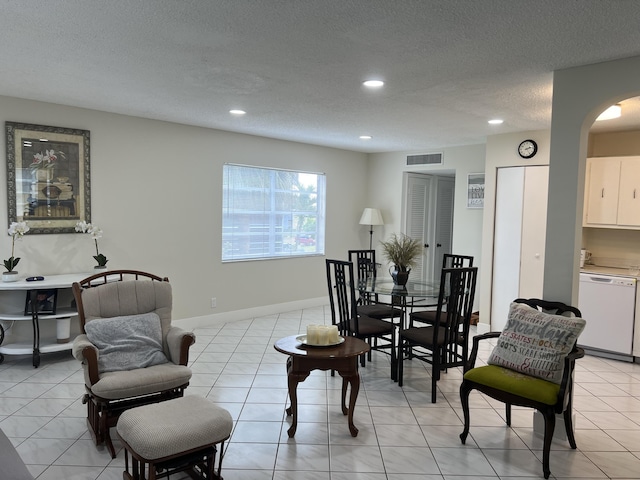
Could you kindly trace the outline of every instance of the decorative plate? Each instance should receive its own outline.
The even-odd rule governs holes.
[[[328,344],[322,345],[318,345],[308,344],[307,341],[307,335],[298,335],[297,337],[296,335],[296,340],[300,342],[304,345],[312,347],[326,347],[335,346],[341,344],[345,341],[344,337],[340,336],[338,336],[338,341],[335,343]]]

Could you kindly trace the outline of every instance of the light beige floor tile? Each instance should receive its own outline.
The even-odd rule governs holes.
[[[223,463],[224,480],[477,480],[530,480],[542,478],[542,438],[533,432],[533,409],[513,407],[512,428],[505,426],[505,405],[475,391],[470,396],[471,429],[465,445],[461,445],[462,413],[458,389],[463,369],[450,369],[437,384],[437,403],[431,404],[430,366],[420,361],[405,361],[405,383],[402,388],[390,379],[389,357],[377,351],[360,371],[361,383],[353,420],[360,433],[353,438],[340,407],[342,378],[327,371],[315,371],[298,386],[298,430],[292,439],[287,433],[293,419],[284,412],[288,404],[286,356],[274,350],[273,343],[281,337],[305,332],[308,324],[331,323],[326,306],[195,329],[198,340],[190,352],[193,379],[185,394],[202,396],[230,411],[235,424]],[[112,460],[105,446],[96,447],[86,426],[87,406],[80,401],[85,389],[81,365],[66,352],[44,355],[39,369],[33,369],[30,356],[8,357],[0,367],[0,425],[37,479],[80,478],[84,480],[113,480],[122,478],[125,455],[114,431],[112,435],[119,456]],[[640,365],[588,356],[578,361],[574,392],[575,432],[578,450],[572,450],[565,439],[554,438],[551,454],[552,477],[566,479],[640,478]],[[484,364],[496,342],[481,347],[477,364]],[[173,480],[186,480],[186,474],[172,475]]]

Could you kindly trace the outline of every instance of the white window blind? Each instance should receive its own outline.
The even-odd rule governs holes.
[[[225,164],[223,168],[222,262],[231,261],[275,258],[308,255],[324,254],[325,208],[325,174],[301,172],[231,164]]]

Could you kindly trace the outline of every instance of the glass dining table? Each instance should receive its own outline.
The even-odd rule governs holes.
[[[403,311],[403,324],[400,328],[406,328],[408,321],[408,316],[415,307],[423,308],[437,306],[440,289],[439,282],[432,282],[408,281],[406,285],[402,286],[394,284],[392,280],[384,280],[376,277],[372,277],[365,281],[359,282],[358,289],[362,296],[369,297],[376,295],[381,295],[390,297],[389,303],[378,299],[377,303],[387,303],[393,306],[400,307]]]

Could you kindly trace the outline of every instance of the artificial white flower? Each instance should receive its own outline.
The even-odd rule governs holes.
[[[93,258],[98,262],[98,266],[105,267],[108,260],[104,255],[99,253],[98,244],[98,239],[102,238],[103,232],[100,228],[90,223],[83,221],[76,223],[75,230],[77,232],[86,233],[90,234],[95,243],[96,250],[96,254]]]
[[[3,262],[8,272],[12,272],[19,262],[21,257],[16,258],[14,255],[15,241],[17,236],[19,239],[31,229],[25,222],[12,222],[8,230],[8,234],[12,237],[12,246],[11,257]]]
[[[30,230],[30,228],[27,224],[26,222],[12,222],[8,230],[8,234],[15,237],[16,236],[21,237]]]

